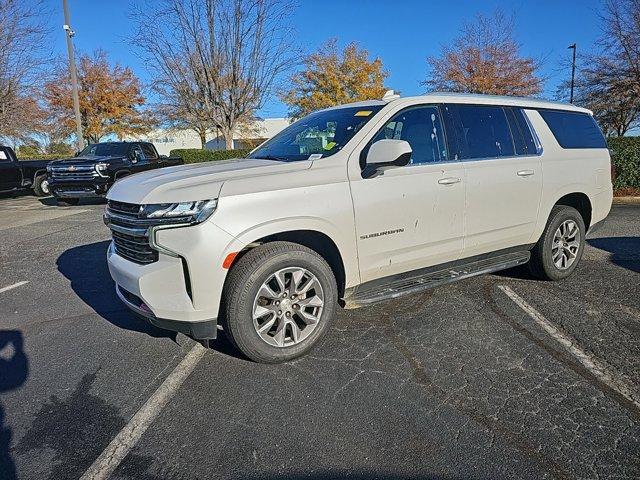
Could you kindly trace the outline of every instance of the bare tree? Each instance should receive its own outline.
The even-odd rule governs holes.
[[[0,137],[22,139],[39,130],[45,116],[38,102],[38,86],[40,86],[40,68],[44,62],[44,51],[48,29],[44,22],[45,17],[40,1],[26,2],[19,0],[0,0]]]
[[[207,131],[219,130],[224,138],[227,149],[233,149],[233,134],[240,126],[253,120],[255,112],[276,89],[275,81],[294,64],[295,55],[290,43],[291,33],[286,20],[292,7],[287,0],[162,0],[159,7],[155,4],[137,8],[134,18],[138,26],[137,32],[132,40],[140,49],[154,77],[153,87],[161,99],[161,110],[173,112],[167,118],[171,123],[186,125],[198,132],[203,142]],[[154,15],[149,15],[149,9],[154,9]]]
[[[623,136],[630,130],[640,125],[640,0],[605,0],[603,4],[602,23],[602,34],[596,45],[596,51],[581,56],[576,77],[575,93],[575,103],[590,109],[594,112],[594,116],[607,136]],[[559,97],[567,100],[570,82],[566,80],[559,88]]]
[[[450,46],[443,46],[440,57],[431,57],[427,59],[430,69],[430,76],[422,83],[431,90],[441,90],[459,92],[504,95],[531,95],[539,93],[542,87],[542,79],[536,74],[540,63],[532,58],[520,56],[520,46],[515,39],[513,18],[506,16],[501,10],[497,10],[490,16],[478,14],[473,22],[464,25],[459,35]]]

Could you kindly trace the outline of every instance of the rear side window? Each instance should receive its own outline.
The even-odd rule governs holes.
[[[456,151],[460,160],[503,157],[515,155],[515,148],[506,114],[503,108],[499,106],[490,106],[451,104],[447,106],[447,123],[448,131],[452,130],[454,134],[450,140],[452,153]]]
[[[538,110],[538,111],[549,127],[561,147],[567,149],[598,148],[607,148],[606,141],[598,126],[592,116],[586,113],[564,111],[558,110]]]
[[[514,141],[516,155],[535,155],[539,153],[539,150],[535,141],[530,127],[521,108],[513,107],[505,107],[505,109]]]

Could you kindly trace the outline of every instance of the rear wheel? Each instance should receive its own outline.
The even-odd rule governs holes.
[[[529,264],[529,269],[534,276],[547,280],[561,280],[571,275],[580,261],[584,248],[586,229],[581,215],[577,210],[570,206],[557,205],[552,210],[543,234],[532,251],[532,255]]]
[[[246,253],[231,270],[225,288],[223,303],[223,327],[234,345],[245,355],[256,362],[277,363],[293,359],[304,354],[320,341],[327,331],[335,315],[337,300],[336,280],[330,267],[322,257],[312,250],[298,244],[286,242],[273,242],[255,248]]]
[[[40,175],[35,178],[33,186],[33,190],[36,196],[41,197],[50,195],[50,190],[47,175]]]

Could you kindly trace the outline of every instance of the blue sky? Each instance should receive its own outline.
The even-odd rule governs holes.
[[[579,53],[591,49],[600,34],[598,13],[600,9],[600,0],[544,0],[540,1],[510,0],[475,1],[469,0],[386,0],[298,0],[298,7],[292,12],[292,23],[296,29],[299,46],[310,53],[329,38],[337,38],[342,45],[354,40],[368,50],[372,57],[379,56],[390,74],[386,85],[408,95],[424,93],[420,83],[426,76],[426,56],[438,54],[442,44],[446,44],[458,35],[461,25],[479,12],[491,13],[497,7],[515,15],[517,40],[522,44],[522,53],[543,60],[542,75],[547,78],[542,97],[553,98],[558,84],[570,74],[567,69],[561,69],[562,63],[572,55],[567,45],[577,42]],[[111,61],[131,67],[144,82],[149,79],[143,62],[129,46],[127,40],[133,29],[128,17],[131,0],[69,0],[72,26],[77,33],[74,39],[77,51],[90,53],[99,48],[107,51]],[[51,14],[53,55],[66,55],[61,0],[45,0]],[[286,116],[287,108],[276,98],[271,98],[259,113],[263,117]]]

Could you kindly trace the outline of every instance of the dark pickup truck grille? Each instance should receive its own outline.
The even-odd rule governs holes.
[[[148,228],[152,226],[148,220],[143,220],[138,218],[138,213],[140,210],[140,205],[125,203],[121,202],[109,201],[107,207],[106,215],[108,216],[109,224],[112,234],[115,251],[119,256],[138,264],[149,264],[158,260],[158,252],[150,247],[148,235]]]
[[[99,176],[93,165],[84,165],[82,166],[70,166],[66,167],[62,166],[53,166],[50,173],[53,180],[67,180],[71,181],[80,180],[90,180]]]

